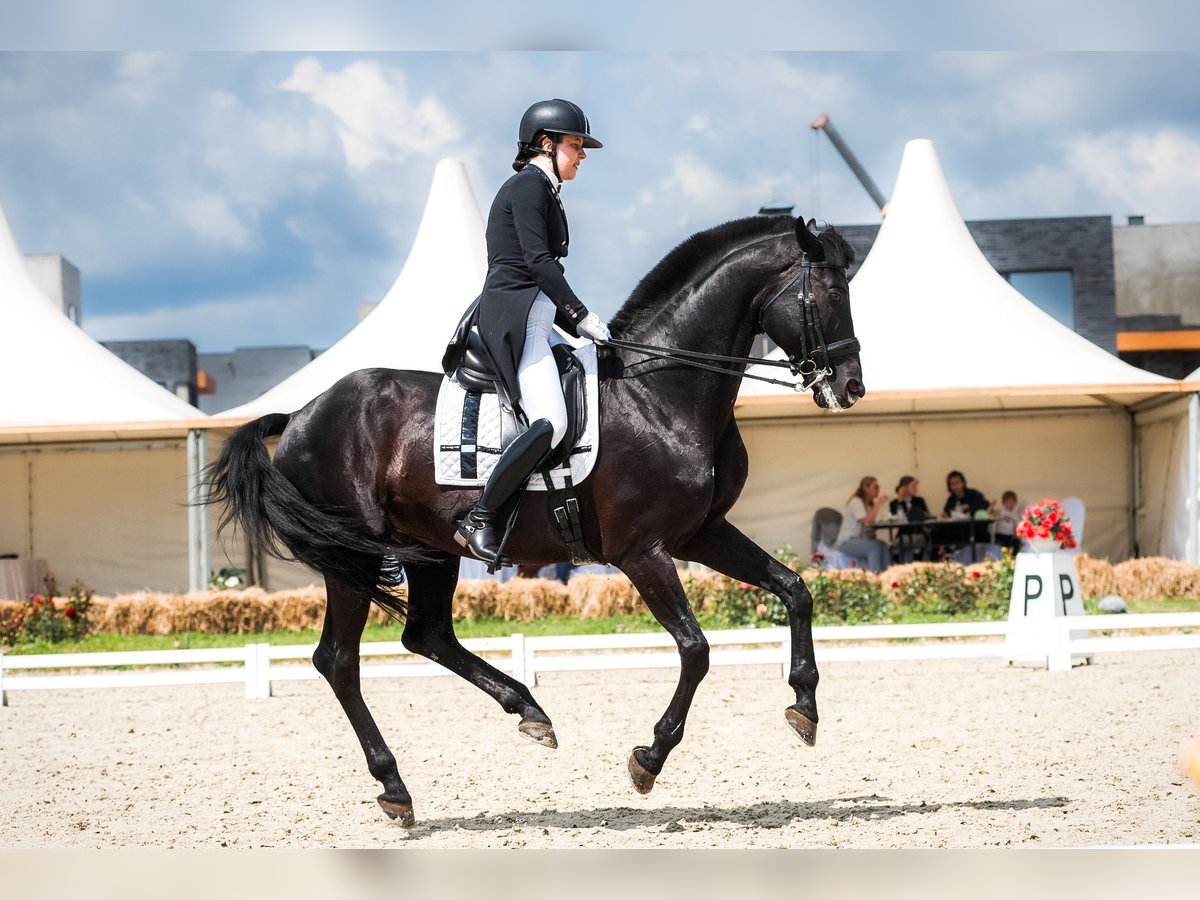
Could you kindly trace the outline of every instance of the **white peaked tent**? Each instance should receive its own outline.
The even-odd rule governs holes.
[[[994,499],[1010,488],[1026,503],[1044,496],[1081,496],[1088,508],[1083,549],[1097,556],[1123,558],[1132,552],[1136,535],[1138,443],[1133,413],[1178,395],[1186,386],[1128,365],[1067,328],[1019,294],[988,264],[959,215],[931,141],[914,139],[906,147],[886,217],[869,254],[851,283],[850,295],[868,395],[851,411],[835,417],[824,413],[806,396],[750,380],[743,383],[736,411],[753,458],[750,482],[734,514],[742,526],[767,545],[789,543],[807,552],[810,515],[817,506],[842,507],[863,474],[879,477],[887,494],[902,474],[917,475],[930,508],[939,510],[946,495],[943,478],[950,469],[964,470],[970,484]]]
[[[254,400],[217,415],[221,419],[246,419],[273,412],[293,412],[350,372],[375,366],[440,372],[442,354],[457,322],[481,288],[487,268],[483,221],[462,161],[444,158],[436,166],[427,202],[407,261],[385,297],[369,315],[339,341],[299,371]]]
[[[138,423],[176,423],[201,418],[203,414],[105,349],[56,308],[30,276],[3,210],[0,206],[0,384],[4,385],[0,409],[0,440],[5,443],[51,432],[74,436],[82,432],[120,434],[138,430]]]
[[[32,280],[3,211],[0,207],[0,552],[28,559],[44,559],[64,587],[77,577],[101,590],[134,589],[157,582],[177,585],[187,577],[180,560],[188,556],[187,499],[188,475],[199,471],[195,427],[207,417],[97,344],[59,310]]]

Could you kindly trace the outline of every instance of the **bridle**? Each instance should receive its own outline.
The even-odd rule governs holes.
[[[770,298],[759,310],[757,328],[760,333],[765,332],[764,318],[771,305],[800,281],[800,289],[797,298],[801,303],[800,355],[789,354],[789,364],[794,374],[805,378],[819,373],[813,384],[833,374],[831,362],[860,352],[860,343],[856,337],[840,339],[831,343],[826,341],[819,310],[812,287],[811,272],[812,268],[836,268],[833,264],[825,262],[814,262],[805,254],[802,259],[801,271]]]
[[[827,343],[811,281],[811,268],[836,268],[830,263],[813,261],[805,254],[802,258],[801,271],[785,284],[760,307],[755,333],[764,333],[763,320],[769,307],[799,283],[801,288],[796,296],[801,303],[802,326],[800,332],[800,354],[790,354],[787,361],[745,357],[725,356],[651,345],[611,338],[606,344],[654,358],[673,360],[686,366],[727,375],[738,376],[789,388],[802,392],[816,387],[833,374],[831,362],[860,352],[860,343],[854,336]],[[718,362],[788,368],[801,382],[784,381],[709,364]]]

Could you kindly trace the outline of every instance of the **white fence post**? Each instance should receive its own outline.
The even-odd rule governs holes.
[[[511,646],[513,677],[518,681],[528,687],[536,687],[536,671],[530,666],[532,654],[528,651],[524,633],[516,632],[511,635]]]
[[[245,644],[245,697],[248,699],[256,699],[257,679],[258,655],[255,644]]]
[[[782,649],[783,657],[781,669],[782,669],[782,676],[784,680],[788,679],[790,674],[791,656],[791,649],[792,645],[791,638],[790,625],[789,629],[786,633],[782,641]]]
[[[261,699],[269,699],[272,695],[270,671],[270,643],[260,643],[255,645],[257,654],[256,675],[256,698]]]
[[[1056,617],[1049,622],[1052,631],[1050,644],[1048,648],[1047,667],[1049,671],[1070,671],[1072,667],[1071,648],[1071,635],[1067,624],[1069,619],[1062,617]]]
[[[4,689],[5,654],[0,652],[0,707],[4,707],[7,706],[7,698]]]

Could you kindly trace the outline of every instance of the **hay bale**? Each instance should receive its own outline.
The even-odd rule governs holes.
[[[1107,559],[1093,559],[1082,553],[1077,556],[1076,563],[1081,594],[1086,598],[1102,597],[1119,593],[1117,586],[1117,580],[1113,566]]]
[[[110,597],[94,597],[92,616],[96,631],[125,635],[145,634],[150,635],[165,635],[173,632],[173,607],[178,599],[178,595],[142,591]]]
[[[576,574],[571,577],[567,586],[570,613],[581,618],[597,618],[634,613],[645,609],[640,595],[629,579],[623,575]]]
[[[272,630],[289,631],[320,630],[326,603],[325,590],[310,586],[298,590],[278,592],[268,596],[272,609]]]
[[[459,581],[453,600],[453,612],[456,617],[469,621],[497,615],[496,610],[498,608],[497,593],[500,586],[496,581],[489,579]]]
[[[1115,589],[1109,592],[1122,596],[1149,599],[1162,599],[1176,597],[1195,599],[1200,598],[1200,566],[1193,565],[1159,557],[1127,560],[1114,567]]]
[[[528,621],[546,616],[568,614],[570,597],[567,586],[556,580],[537,578],[515,578],[499,586],[496,595],[497,608],[495,614],[507,621]]]

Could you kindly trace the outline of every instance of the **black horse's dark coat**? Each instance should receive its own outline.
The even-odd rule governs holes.
[[[404,646],[439,662],[493,697],[505,711],[520,716],[520,733],[544,746],[557,746],[549,718],[526,686],[463,648],[454,635],[452,605],[461,551],[454,539],[456,520],[476,501],[478,490],[438,487],[431,448],[439,375],[372,368],[350,374],[296,413],[267,417],[244,426],[228,441],[210,476],[216,501],[228,501],[230,517],[249,535],[275,534],[292,554],[324,574],[328,593],[326,620],[313,662],[329,682],[360,740],[371,773],[386,788],[378,800],[387,814],[412,823],[411,796],[359,690],[359,645],[371,598],[405,611]],[[766,553],[725,518],[746,483],[748,458],[734,416],[741,370],[712,373],[614,348],[609,374],[600,381],[600,443],[595,469],[578,488],[586,545],[627,574],[655,618],[675,640],[681,661],[678,685],[647,746],[635,747],[628,764],[636,789],[647,792],[683,733],[692,698],[709,665],[708,646],[680,582],[674,560],[691,560],[778,595],[790,614],[789,683],[796,699],[784,716],[807,744],[815,741],[817,672],[812,645],[812,597],[800,576]],[[753,219],[714,228],[683,243],[642,282],[612,324],[628,340],[702,353],[745,358],[756,334],[764,330],[786,355],[804,357],[804,301],[790,288],[812,264],[810,289],[828,342],[846,342],[854,336],[845,272],[846,246],[833,231],[814,236],[799,220]],[[566,560],[566,551],[542,493],[525,498],[507,552],[517,563],[545,563]],[[858,356],[853,352],[833,360],[815,397],[819,405],[846,409],[865,393]],[[404,565],[408,588],[406,606],[381,600],[388,561]],[[275,455],[269,458],[262,440],[282,432]]]

